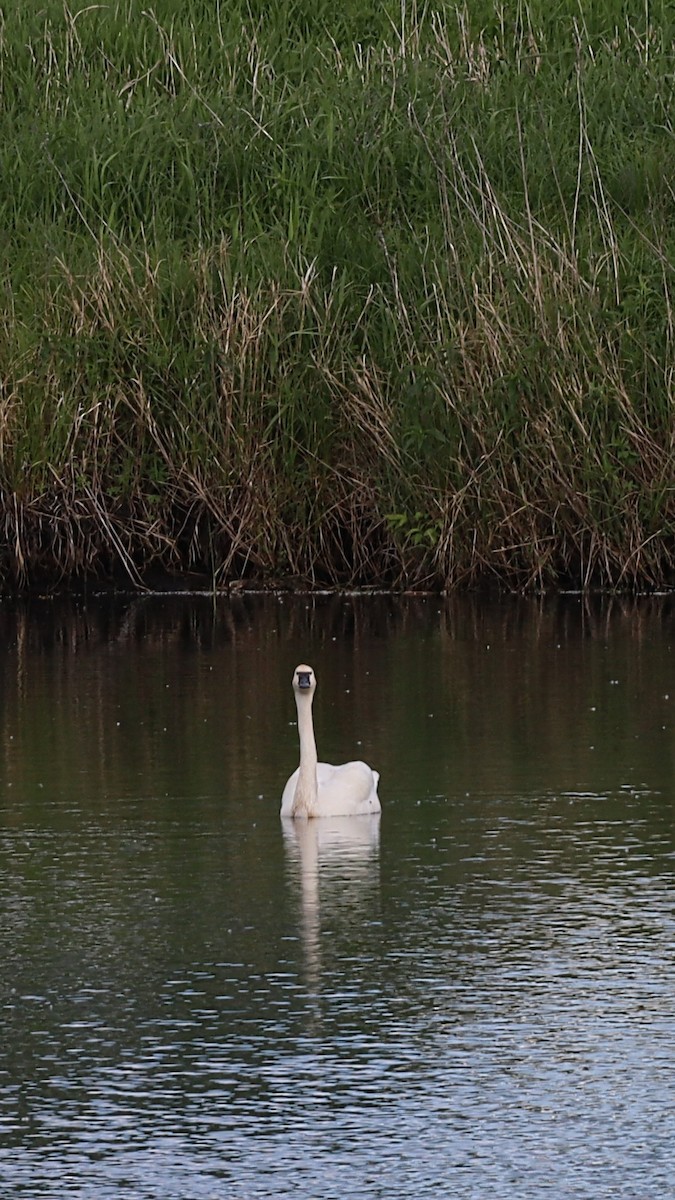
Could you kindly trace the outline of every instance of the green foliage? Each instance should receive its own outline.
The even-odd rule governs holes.
[[[38,570],[87,571],[120,561],[131,575],[154,559],[173,569],[196,565],[221,582],[246,571],[272,578],[287,572],[314,581],[455,584],[494,576],[524,587],[556,580],[655,583],[671,578],[673,553],[672,208],[675,151],[672,118],[675,16],[664,0],[640,11],[624,3],[531,0],[508,11],[488,0],[460,9],[393,3],[281,0],[214,5],[197,0],[74,6],[49,0],[9,8],[0,19],[0,220],[5,237],[0,269],[0,484],[9,549],[0,570],[26,579]]]

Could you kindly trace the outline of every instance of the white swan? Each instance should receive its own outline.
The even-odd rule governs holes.
[[[318,762],[312,716],[312,703],[316,685],[316,677],[311,667],[303,664],[294,669],[293,684],[297,708],[300,745],[300,765],[287,781],[282,795],[281,816],[300,818],[357,816],[381,812],[381,807],[377,792],[379,774],[362,761],[355,761],[337,766]]]

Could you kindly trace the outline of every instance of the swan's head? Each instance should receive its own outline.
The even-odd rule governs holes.
[[[308,692],[313,695],[316,685],[316,678],[313,669],[305,664],[300,664],[295,670],[293,676],[293,687],[296,694]]]

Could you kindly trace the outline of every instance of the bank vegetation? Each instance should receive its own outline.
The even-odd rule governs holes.
[[[32,0],[0,11],[0,579],[6,589],[107,577],[141,585],[160,576],[193,574],[215,588],[238,584],[455,588],[492,582],[507,587],[659,587],[673,583],[675,558],[674,283],[675,245],[675,10],[663,0],[640,7],[606,0],[467,5],[315,0],[158,0],[153,7],[129,0],[97,4]]]

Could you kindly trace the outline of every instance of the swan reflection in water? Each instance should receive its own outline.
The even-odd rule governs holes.
[[[379,886],[380,813],[370,815],[302,820],[282,818],[285,851],[290,868],[299,885],[301,902],[301,935],[303,945],[307,985],[312,995],[318,991],[321,974],[321,923],[328,921],[332,928],[345,925],[353,929],[376,918]]]

